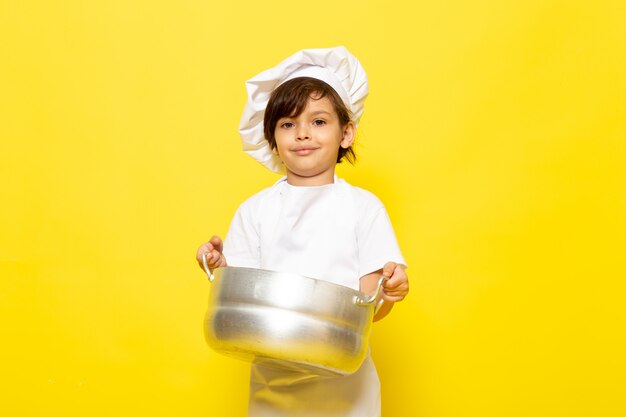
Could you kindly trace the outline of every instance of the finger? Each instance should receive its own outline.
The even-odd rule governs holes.
[[[407,283],[391,289],[387,288],[382,288],[383,295],[386,295],[392,297],[405,297],[409,292],[409,288]]]
[[[208,244],[209,242],[213,247],[215,249],[219,252],[222,252],[223,250],[223,242],[221,238],[219,236],[215,235],[209,240]]]
[[[395,297],[385,296],[384,295],[383,299],[388,302],[395,303],[403,301],[405,298],[404,296],[400,297],[394,296]]]
[[[408,290],[409,286],[408,279],[405,277],[395,277],[388,280],[384,283],[383,288],[387,291],[394,291],[402,289],[404,289]]]
[[[398,266],[394,271],[393,275],[384,283],[384,287],[388,289],[393,289],[405,284],[408,285],[408,278],[406,274],[403,269]]]
[[[388,285],[384,285],[383,288],[386,292],[392,292],[397,291],[408,290],[409,286],[408,281],[402,281],[404,282],[395,283],[397,284],[386,286]]]
[[[397,283],[397,285],[387,286],[383,286],[383,293],[389,296],[396,297],[405,297],[409,292],[409,285],[408,280],[405,275],[404,279]]]
[[[226,259],[224,255],[216,250],[215,249],[212,253],[212,260],[211,267],[212,269],[221,267],[226,266]]]
[[[407,292],[409,291],[409,287],[408,282],[404,282],[392,287],[383,287],[383,291],[388,294],[390,294],[400,292]]]
[[[203,257],[206,257],[206,262],[209,263],[211,262],[211,253],[212,249],[205,247],[204,248],[200,248],[197,255],[197,259],[200,264],[203,264]]]
[[[384,291],[384,294],[390,297],[406,297],[407,294],[408,296],[408,291],[404,290],[400,290],[402,291],[394,291],[390,292],[388,291]]]
[[[402,293],[392,295],[388,294],[385,292],[384,291],[382,297],[385,301],[392,302],[396,302],[404,300],[404,299],[406,296],[406,294],[400,294]]]
[[[383,268],[382,276],[390,277],[393,275],[397,265],[395,262],[387,262]]]
[[[219,262],[222,254],[215,249],[213,249],[207,256],[207,261],[209,264],[210,268],[215,268]]]
[[[407,282],[408,284],[408,278],[404,269],[401,265],[396,265],[390,278],[386,283],[388,288],[395,287],[402,284],[402,283]]]
[[[196,258],[197,262],[202,266],[203,265],[203,261],[202,259],[204,254],[207,254],[207,262],[209,258],[208,254],[213,250],[213,249],[212,245],[206,243],[199,247],[197,251]]]

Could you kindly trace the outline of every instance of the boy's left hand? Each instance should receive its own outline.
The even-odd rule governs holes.
[[[383,275],[389,278],[383,282],[383,297],[385,301],[394,302],[402,301],[405,298],[409,291],[408,277],[402,265],[399,265],[394,262],[387,262],[383,268]]]

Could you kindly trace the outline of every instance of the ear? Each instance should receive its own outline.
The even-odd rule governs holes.
[[[356,128],[353,122],[348,122],[343,128],[343,134],[342,139],[340,143],[340,146],[345,149],[349,148],[354,142],[355,138]]]

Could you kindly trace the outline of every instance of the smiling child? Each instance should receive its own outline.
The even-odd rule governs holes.
[[[202,255],[206,253],[210,269],[226,266],[250,267],[297,274],[331,282],[368,293],[373,291],[381,274],[390,278],[384,283],[381,295],[384,302],[374,318],[378,321],[390,312],[395,302],[403,300],[409,289],[404,261],[384,205],[372,193],[349,184],[335,175],[335,166],[343,160],[356,161],[353,146],[357,126],[363,111],[363,103],[368,93],[367,77],[359,61],[343,47],[304,50],[248,81],[248,101],[239,127],[245,151],[271,170],[286,175],[272,186],[253,195],[239,207],[232,222],[225,243],[216,235],[198,249],[196,259],[202,265]],[[252,365],[249,404],[249,416],[336,416],[371,417],[380,416],[380,382],[369,352],[360,369],[348,376],[324,378],[298,371],[290,371]]]

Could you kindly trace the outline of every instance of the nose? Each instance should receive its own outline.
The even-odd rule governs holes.
[[[310,137],[310,132],[307,124],[305,123],[298,123],[297,127],[296,138],[298,140],[308,140],[312,137]]]

